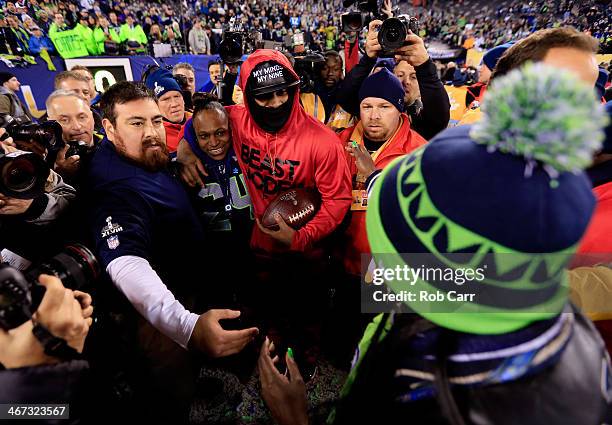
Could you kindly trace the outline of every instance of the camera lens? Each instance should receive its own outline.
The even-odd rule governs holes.
[[[31,199],[43,193],[48,175],[50,171],[43,159],[33,153],[25,152],[16,152],[0,157],[0,191],[7,196],[20,199]]]
[[[6,164],[2,172],[2,181],[4,185],[12,190],[21,192],[32,188],[36,183],[35,169],[34,165],[29,161],[23,158],[18,158]]]
[[[391,28],[387,33],[386,35],[386,39],[387,41],[392,43],[396,43],[400,37],[399,31],[395,28]]]
[[[407,35],[408,34],[406,26],[403,21],[397,18],[389,18],[383,22],[380,28],[378,36],[378,40],[383,49],[387,51],[395,50],[403,46]]]
[[[91,251],[83,245],[77,244],[67,246],[59,253],[47,261],[41,264],[37,267],[28,271],[28,275],[33,279],[37,279],[39,274],[51,274],[57,276],[62,282],[65,287],[72,289],[78,289],[95,280],[99,276],[100,272],[99,264]]]
[[[63,131],[61,126],[58,122],[53,120],[49,120],[41,124],[39,129],[35,133],[35,139],[42,145],[52,149],[58,147],[58,145],[62,140],[62,133]]]

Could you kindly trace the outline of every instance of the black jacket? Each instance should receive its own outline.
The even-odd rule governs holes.
[[[422,111],[417,115],[411,115],[412,121],[411,127],[423,137],[428,140],[432,138],[447,127],[450,119],[450,103],[448,95],[439,77],[434,63],[430,58],[427,62],[415,68],[423,105]],[[350,71],[339,85],[336,94],[337,101],[346,111],[356,116],[359,116],[359,101],[357,95],[362,83],[369,75],[376,63],[376,59],[369,58],[365,54],[356,66]]]
[[[89,364],[83,360],[75,360],[58,364],[0,370],[0,404],[69,404],[70,414],[70,420],[37,420],[36,423],[47,424],[72,424],[81,423],[80,419],[87,413],[85,407],[87,398],[90,394],[89,387]]]

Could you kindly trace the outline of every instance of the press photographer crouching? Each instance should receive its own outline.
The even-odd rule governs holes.
[[[87,397],[90,392],[88,386],[89,366],[82,356],[86,337],[93,322],[92,296],[79,290],[96,279],[99,272],[98,264],[89,250],[83,246],[73,245],[67,247],[55,256],[23,273],[5,263],[0,264],[0,345],[0,404],[40,403],[49,404],[67,404],[69,410],[54,411],[52,415],[61,415],[63,423],[79,423],[80,418],[90,410],[85,407]],[[61,423],[55,419],[48,419],[39,423]]]
[[[43,125],[29,123],[19,124],[12,120],[7,124],[5,119],[5,128],[0,128],[0,183],[0,249],[4,249],[3,256],[18,265],[25,264],[49,255],[59,249],[61,241],[54,234],[50,224],[56,221],[76,195],[75,190],[64,182],[61,176],[49,168],[45,161],[44,154],[48,147],[55,145],[58,129],[50,123]],[[18,149],[14,146],[26,145],[32,147],[32,152]],[[14,135],[16,140],[8,136],[7,130]],[[29,140],[24,144],[20,140]]]

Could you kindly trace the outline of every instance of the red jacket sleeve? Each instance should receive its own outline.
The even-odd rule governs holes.
[[[322,199],[321,208],[312,220],[295,234],[291,246],[291,250],[303,251],[313,244],[331,233],[341,223],[351,204],[351,181],[348,167],[344,152],[339,141],[335,139],[325,143],[316,143],[313,148],[313,165],[315,182]]]

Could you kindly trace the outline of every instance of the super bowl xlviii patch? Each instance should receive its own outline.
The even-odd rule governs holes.
[[[119,245],[120,244],[119,239],[117,235],[116,235],[109,237],[107,240],[107,242],[109,249],[113,250],[117,248]]]
[[[109,236],[120,232],[124,230],[123,229],[119,224],[113,223],[112,222],[112,217],[110,216],[106,218],[106,226],[103,227],[101,233],[101,238],[105,238]]]

